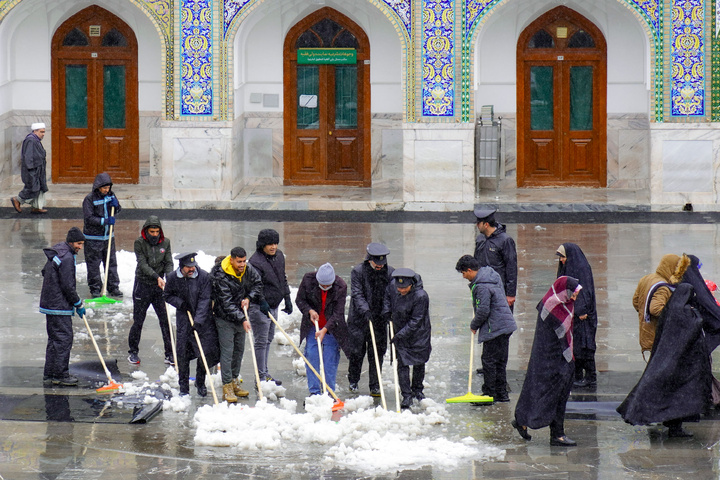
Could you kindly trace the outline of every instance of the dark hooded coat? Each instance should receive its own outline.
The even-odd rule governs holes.
[[[95,178],[92,192],[86,196],[83,202],[84,227],[83,232],[86,236],[86,240],[92,240],[109,241],[109,226],[107,222],[111,209],[108,204],[115,196],[112,190],[112,183],[110,175],[106,173],[100,173]],[[107,195],[103,195],[99,192],[99,188],[110,184],[111,187]],[[122,210],[120,204],[115,210],[115,216]]]
[[[507,234],[505,225],[499,224],[489,238],[483,234],[477,235],[474,258],[479,262],[480,266],[489,266],[495,270],[501,277],[506,296],[515,298],[517,289],[517,255],[515,241]]]
[[[52,247],[43,249],[47,259],[46,263],[42,271],[43,281],[39,305],[41,313],[52,315],[73,315],[73,306],[80,304],[80,298],[76,291],[76,269],[75,254],[68,242],[60,242]]]
[[[31,132],[26,137],[23,142],[21,152],[21,178],[24,184],[24,189],[18,194],[21,198],[26,199],[35,198],[41,192],[47,192],[48,190],[46,179],[46,152],[39,137],[35,133]]]
[[[567,259],[564,264],[559,262],[557,273],[557,277],[568,276],[578,279],[582,288],[574,304],[573,338],[574,346],[574,356],[578,359],[593,359],[596,348],[597,314],[594,281],[591,267],[580,247],[573,243],[563,243]],[[584,315],[588,315],[583,321],[579,318]]]
[[[342,278],[336,275],[331,289],[327,291],[324,314],[326,319],[326,326],[328,333],[332,334],[340,347],[347,356],[349,354],[348,347],[348,335],[345,317],[345,306],[347,294],[347,284]],[[322,296],[316,276],[316,272],[308,272],[303,277],[296,296],[295,302],[302,314],[300,337],[301,344],[315,328],[313,323],[310,319],[310,309],[314,310],[321,314]]]
[[[516,323],[507,301],[499,275],[490,267],[481,267],[473,281],[469,285],[473,302],[474,316],[469,329],[477,331],[477,342],[481,343],[494,339],[501,335],[512,334],[517,328]]]
[[[348,316],[348,329],[350,340],[350,347],[353,354],[359,354],[366,339],[369,334],[368,316],[373,323],[373,327],[377,341],[381,344],[386,344],[387,332],[387,324],[385,319],[382,315],[384,297],[387,287],[391,280],[394,268],[386,264],[380,271],[376,271],[370,264],[368,258],[362,263],[355,266],[351,272],[351,301]]]
[[[711,354],[720,343],[720,307],[717,303],[712,293],[708,288],[700,272],[699,267],[700,263],[698,257],[691,255],[687,255],[690,260],[690,265],[683,275],[682,280],[683,283],[688,283],[693,286],[695,294],[696,306],[703,319],[703,328],[705,335],[705,342],[707,347],[707,351]]]
[[[651,356],[640,380],[617,410],[626,422],[635,425],[644,425],[672,420],[693,418],[703,413],[708,406],[711,398],[711,361],[703,336],[702,326],[703,320],[697,309],[693,307],[694,299],[694,289],[690,284],[680,283],[675,290],[659,318]]]
[[[167,274],[173,271],[173,261],[170,240],[165,237],[162,228],[161,222],[157,216],[151,215],[147,219],[142,228],[140,237],[137,238],[134,243],[134,250],[137,262],[135,276],[139,280],[148,285],[157,285],[157,279],[163,277]],[[154,244],[146,231],[152,227],[156,227],[160,229],[159,237]]]
[[[210,275],[199,267],[196,267],[196,278],[185,278],[179,268],[168,274],[163,295],[166,302],[176,307],[176,319],[178,355],[182,355],[181,349],[186,349],[190,354],[188,359],[199,358],[199,351],[187,312],[189,311],[193,318],[209,366],[219,363],[219,345],[217,328],[211,311],[212,281]]]
[[[285,297],[290,295],[290,290],[285,271],[285,257],[282,251],[278,249],[275,255],[267,255],[260,246],[250,258],[248,262],[257,270],[261,277],[263,288],[263,294],[270,307],[274,309],[278,307]]]
[[[564,306],[565,312],[572,316],[573,301],[570,297],[578,283],[569,277],[559,277],[537,306],[538,314],[533,344],[525,378],[515,411],[515,418],[519,424],[535,429],[547,426],[557,417],[558,408],[563,410],[569,396],[574,376],[575,368],[573,359],[569,361],[564,352],[569,351],[566,334],[572,331],[572,327],[566,332],[559,334],[557,329],[561,319],[551,314],[542,319],[547,297],[553,292]]]
[[[395,278],[391,281],[387,288],[384,300],[383,315],[392,322],[395,335],[391,340],[395,346],[398,357],[403,365],[418,365],[425,364],[429,359],[432,350],[431,341],[431,325],[429,311],[429,297],[423,288],[421,277],[416,274],[415,281],[409,293],[403,296],[398,292]]]

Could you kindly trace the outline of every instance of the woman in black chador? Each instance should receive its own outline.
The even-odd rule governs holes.
[[[576,442],[567,437],[564,432],[564,419],[566,404],[569,397],[574,377],[573,342],[572,332],[574,309],[574,303],[582,287],[576,278],[561,275],[554,283],[537,306],[538,314],[534,339],[526,376],[516,407],[515,416],[512,425],[524,439],[531,440],[527,427],[535,429],[550,426],[551,433],[550,444],[556,446],[575,446]]]
[[[688,283],[679,283],[665,307],[658,321],[651,356],[640,380],[617,410],[626,422],[635,425],[645,425],[661,422],[669,428],[668,436],[673,437],[688,437],[693,435],[682,428],[682,421],[698,419],[708,406],[711,398],[711,362],[703,329],[703,318],[696,307],[693,286]]]
[[[573,337],[573,350],[575,362],[575,374],[573,387],[596,387],[597,379],[595,361],[597,321],[596,302],[593,276],[591,267],[580,247],[573,243],[563,243],[555,253],[559,257],[557,277],[565,275],[578,279],[582,287],[574,304]]]

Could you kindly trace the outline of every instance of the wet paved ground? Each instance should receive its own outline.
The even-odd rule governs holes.
[[[693,253],[702,259],[705,278],[720,280],[719,231],[707,218],[695,216],[697,223],[647,223],[647,216],[623,217],[615,224],[547,223],[558,218],[539,215],[509,225],[508,231],[517,241],[520,271],[516,318],[520,327],[510,341],[509,377],[512,403],[489,406],[449,405],[450,422],[442,433],[451,440],[469,436],[507,451],[503,461],[461,463],[451,472],[431,467],[376,476],[322,465],[320,447],[301,452],[239,452],[229,449],[194,446],[192,414],[197,406],[213,401],[194,396],[190,414],[164,412],[145,425],[128,425],[130,410],[111,408],[88,387],[43,389],[41,382],[46,338],[43,316],[36,312],[44,257],[40,249],[63,239],[67,230],[80,221],[26,216],[0,220],[0,255],[4,274],[0,280],[0,429],[0,479],[57,479],[303,478],[568,478],[701,479],[718,477],[720,423],[712,417],[686,427],[696,435],[691,439],[668,439],[661,427],[634,427],[626,424],[612,412],[638,379],[644,367],[637,340],[637,316],[630,302],[638,278],[654,269],[663,253]],[[291,285],[296,287],[303,274],[330,260],[338,274],[349,280],[350,269],[363,258],[365,244],[378,240],[390,246],[392,266],[413,268],[422,275],[431,300],[434,351],[428,366],[426,395],[437,401],[466,393],[468,351],[468,325],[471,314],[467,285],[453,267],[463,253],[473,253],[475,226],[444,218],[445,223],[384,223],[308,222],[243,221],[243,212],[234,212],[234,221],[166,221],[163,226],[175,253],[192,250],[224,255],[237,244],[252,252],[259,229],[271,227],[279,231]],[[580,243],[594,269],[599,315],[597,364],[600,371],[597,391],[573,392],[565,431],[580,445],[570,449],[549,446],[547,429],[532,432],[534,440],[525,443],[509,425],[530,352],[536,315],[534,307],[552,282],[556,269],[555,248],[564,241]],[[123,305],[96,312],[91,322],[106,358],[116,359],[125,379],[136,368],[126,364],[127,334],[131,321],[129,298]],[[163,372],[161,339],[154,314],[149,312],[141,345],[142,370],[153,380]],[[307,391],[305,379],[292,373],[289,347],[274,346],[270,361],[271,371],[285,382],[288,397],[301,401]],[[97,358],[80,321],[74,320],[76,335],[71,363]],[[130,251],[143,221],[137,219],[118,222],[117,249]],[[347,398],[346,362],[343,358],[338,375],[339,393]],[[241,373],[248,379],[252,363],[247,355]],[[79,283],[80,296],[89,296],[83,276]],[[367,394],[367,373],[362,374],[361,393]],[[475,377],[473,390],[480,391],[481,377]]]

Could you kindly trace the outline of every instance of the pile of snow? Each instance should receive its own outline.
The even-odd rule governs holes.
[[[504,457],[504,450],[482,444],[471,438],[454,441],[444,438],[438,426],[448,422],[446,408],[428,399],[422,401],[416,414],[406,411],[399,413],[371,407],[373,403],[371,397],[360,397],[347,401],[344,416],[334,422],[332,409],[333,399],[326,396],[313,396],[306,399],[306,413],[295,413],[296,402],[281,399],[279,406],[261,401],[253,407],[240,404],[207,405],[198,409],[194,417],[196,429],[195,441],[196,445],[236,448],[240,450],[279,450],[291,445],[327,445],[328,449],[322,457],[325,463],[359,470],[390,471],[434,465],[446,468],[455,467],[460,460],[471,458],[477,460]]]

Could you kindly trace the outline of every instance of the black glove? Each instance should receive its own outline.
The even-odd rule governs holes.
[[[293,310],[293,306],[292,301],[290,295],[288,295],[284,297],[284,307],[282,311],[289,315],[292,314]]]
[[[191,324],[191,329],[196,332],[200,333],[202,329],[202,325],[201,323],[193,322],[195,323]]]
[[[369,324],[370,321],[373,321],[372,313],[368,310],[369,311],[365,312],[364,317],[365,322]]]
[[[265,315],[267,316],[269,314],[270,308],[270,307],[267,301],[263,299],[260,303],[259,306],[260,311]]]

